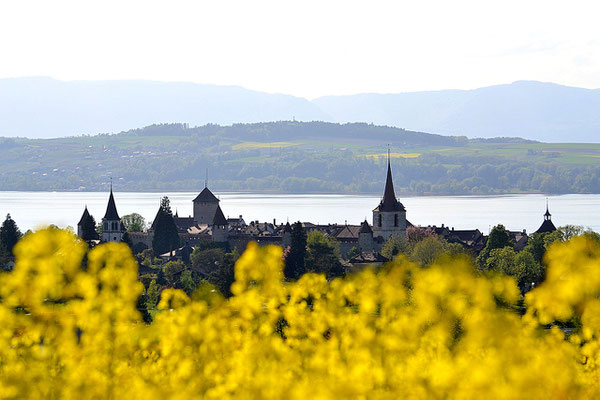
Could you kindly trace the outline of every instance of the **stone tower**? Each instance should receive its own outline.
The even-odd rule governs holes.
[[[114,197],[113,195],[112,184],[111,185],[110,194],[106,212],[102,220],[103,229],[102,236],[102,242],[120,242],[122,239],[122,224],[116,208]]]
[[[393,183],[388,149],[388,162],[387,175],[383,198],[377,208],[373,209],[373,226],[374,236],[380,236],[386,239],[393,235],[397,235],[406,236],[406,211],[402,203],[396,199]]]
[[[282,246],[284,249],[290,246],[291,246],[292,236],[291,237],[292,230],[291,225],[290,225],[288,221],[284,227],[282,238]]]
[[[223,243],[228,241],[228,223],[220,207],[217,204],[217,208],[212,221],[211,220],[212,240],[215,242],[219,242]]]
[[[374,247],[373,232],[366,219],[361,225],[361,227],[358,233],[358,248],[360,252],[370,252],[374,251]]]
[[[219,200],[206,186],[197,197],[193,201],[193,214],[194,220],[197,224],[202,225],[210,225],[212,224],[219,206]]]

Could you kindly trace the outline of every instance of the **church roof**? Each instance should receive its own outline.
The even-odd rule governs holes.
[[[359,231],[359,233],[374,233],[366,220],[361,224],[361,227]]]
[[[120,220],[120,218],[117,211],[113,194],[112,187],[111,187],[109,199],[106,212],[104,218],[102,219],[109,220]]]
[[[221,206],[217,206],[217,211],[216,209],[215,215],[213,219],[213,225],[222,226],[227,226],[228,224],[227,220],[224,215],[220,207]]]
[[[547,233],[556,231],[556,228],[552,221],[549,219],[545,219],[540,227],[535,233]]]
[[[391,170],[391,165],[388,159],[388,166],[387,175],[383,198],[379,205],[374,211],[392,212],[401,211],[405,211],[404,206],[397,199],[395,195]]]
[[[193,201],[194,203],[199,202],[219,202],[219,200],[206,186],[200,193]]]
[[[87,206],[86,205],[82,216],[80,220],[77,225],[79,225],[78,226],[83,224],[85,220],[86,220],[91,217],[90,216],[89,212],[87,208]]]

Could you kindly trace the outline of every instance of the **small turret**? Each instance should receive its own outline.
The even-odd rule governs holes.
[[[555,226],[551,220],[551,215],[549,211],[548,205],[548,201],[546,198],[546,202],[547,204],[546,211],[544,215],[544,220],[542,224],[538,230],[534,233],[548,233],[556,231],[556,227]]]

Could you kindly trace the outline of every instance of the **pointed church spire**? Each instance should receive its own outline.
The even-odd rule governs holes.
[[[111,178],[111,183],[110,194],[106,212],[104,218],[102,219],[107,220],[112,220],[110,221],[120,220],[120,218],[117,211],[112,188],[112,180]]]
[[[549,211],[548,202],[548,198],[546,198],[546,211],[544,215],[544,220],[549,220],[551,219],[551,215]]]

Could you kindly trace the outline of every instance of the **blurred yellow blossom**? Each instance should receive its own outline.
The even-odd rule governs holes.
[[[121,399],[211,398],[318,399],[340,398],[555,399],[587,399],[600,397],[598,368],[600,360],[600,250],[595,242],[582,237],[550,248],[546,257],[548,268],[546,281],[526,296],[527,313],[522,316],[516,312],[520,294],[512,277],[478,274],[466,258],[444,258],[424,269],[401,257],[380,269],[371,268],[328,282],[323,275],[307,274],[295,282],[283,282],[280,247],[250,245],[236,265],[233,297],[224,301],[205,287],[189,298],[182,290],[163,290],[154,322],[145,325],[135,306],[143,287],[137,280],[137,265],[126,245],[112,243],[101,245],[88,252],[84,243],[68,232],[49,228],[26,236],[15,248],[17,259],[14,271],[0,275],[0,398]],[[580,328],[568,333],[550,324],[574,319]]]

